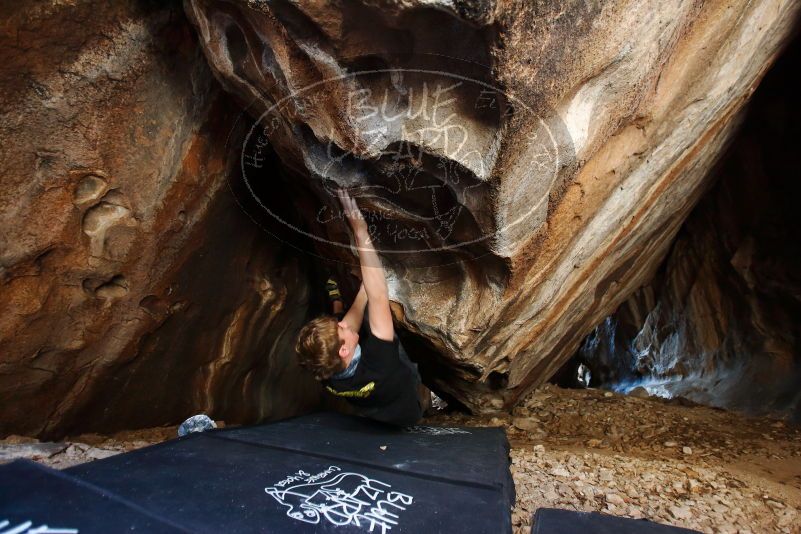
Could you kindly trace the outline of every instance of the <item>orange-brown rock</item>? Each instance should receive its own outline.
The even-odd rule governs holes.
[[[576,349],[583,337],[637,288],[650,280],[682,223],[709,183],[708,172],[728,139],[740,111],[788,37],[800,5],[792,0],[643,2],[634,0],[549,2],[543,1],[265,2],[186,0],[185,5],[216,76],[259,120],[243,151],[243,171],[260,167],[261,149],[268,141],[295,175],[296,201],[322,254],[347,259],[347,235],[330,189],[339,185],[350,188],[368,217],[391,278],[389,290],[416,357],[433,388],[475,409],[509,407],[529,389],[547,379]]]
[[[510,1],[266,2],[187,0],[182,7],[151,2],[82,0],[7,4],[0,15],[0,433],[46,436],[174,423],[198,411],[236,423],[299,413],[319,403],[318,385],[296,368],[291,349],[297,327],[317,308],[312,284],[321,262],[297,253],[296,248],[352,264],[348,233],[331,190],[348,186],[362,207],[387,270],[393,306],[409,351],[434,390],[475,410],[509,407],[567,360],[587,333],[652,278],[684,220],[710,183],[710,170],[737,123],[740,110],[782,48],[800,8],[794,0],[678,0],[656,4],[631,0]],[[272,165],[275,153],[285,168],[280,174]],[[273,240],[251,218],[282,238]],[[242,110],[258,120],[251,130]]]
[[[219,419],[241,421],[295,414],[317,402],[319,394],[311,379],[300,374],[291,354],[294,333],[305,318],[309,296],[305,265],[260,229],[238,208],[227,182],[232,152],[225,144],[239,113],[214,82],[181,7],[134,1],[107,2],[5,2],[0,31],[0,357],[0,435],[12,433],[51,436],[82,430],[102,431],[173,423],[202,410]]]
[[[801,219],[798,208],[801,187],[796,170],[801,164],[797,148],[801,109],[796,105],[799,67],[801,60],[801,39],[796,38],[755,92],[739,131],[714,172],[714,183],[684,223],[663,265],[649,284],[637,291],[587,338],[578,356],[592,366],[598,385],[628,391],[636,387],[656,395],[685,397],[697,402],[758,415],[785,416],[801,422],[801,327]]]

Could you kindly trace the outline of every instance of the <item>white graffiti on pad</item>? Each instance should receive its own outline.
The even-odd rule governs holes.
[[[8,520],[0,520],[0,534],[78,534],[79,530],[70,528],[59,528],[49,527],[46,525],[41,525],[37,527],[33,527],[33,522],[29,521],[25,521],[15,526],[11,525]]]
[[[390,490],[390,485],[358,473],[342,471],[339,466],[331,466],[322,472],[311,475],[302,470],[286,477],[271,487],[265,488],[265,492],[287,508],[287,516],[306,523],[317,524],[324,519],[337,526],[349,525],[367,528],[369,532],[378,532],[384,534],[398,523],[400,513],[413,503],[413,496]]]
[[[405,427],[404,431],[410,433],[415,433],[439,436],[444,435],[466,434],[470,434],[472,433],[464,429],[449,427],[444,427],[422,426],[416,426]]]

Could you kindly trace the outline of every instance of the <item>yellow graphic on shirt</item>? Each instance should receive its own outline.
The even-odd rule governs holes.
[[[358,390],[338,391],[328,386],[325,387],[329,392],[335,395],[345,397],[352,397],[365,398],[369,396],[373,391],[375,387],[375,382],[371,381],[364,386]]]

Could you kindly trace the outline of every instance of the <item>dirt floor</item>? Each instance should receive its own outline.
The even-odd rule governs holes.
[[[693,528],[708,533],[801,533],[801,429],[776,420],[746,418],[737,414],[675,401],[625,396],[597,390],[564,390],[546,385],[535,392],[509,417],[480,417],[456,414],[430,416],[424,424],[455,426],[504,426],[511,444],[512,468],[518,498],[512,516],[516,534],[529,532],[532,513],[541,506],[600,512]],[[0,462],[23,456],[60,469],[175,437],[176,426],[120,433],[113,436],[82,435],[61,443],[41,443],[27,438],[11,437],[0,441]]]
[[[542,506],[601,512],[691,528],[708,533],[801,533],[801,429],[775,420],[746,418],[738,414],[677,401],[625,396],[599,390],[565,390],[546,385],[535,392],[510,417],[482,419],[454,415],[433,417],[428,424],[469,425],[504,425],[511,444],[512,469],[518,497],[512,518],[516,533],[530,532],[531,515]]]

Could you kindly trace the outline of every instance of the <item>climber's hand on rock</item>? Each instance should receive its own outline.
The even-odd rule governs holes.
[[[348,193],[345,189],[338,189],[337,194],[342,205],[344,214],[357,238],[368,237],[368,227],[361,211],[356,202]]]

